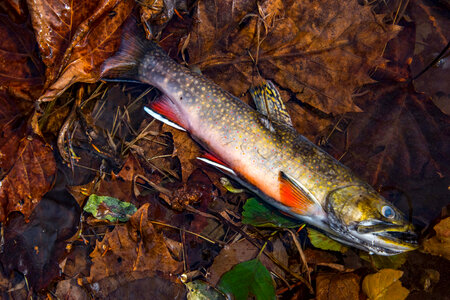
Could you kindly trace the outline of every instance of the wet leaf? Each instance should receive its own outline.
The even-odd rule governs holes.
[[[397,269],[401,267],[406,261],[408,253],[404,253],[396,255],[390,256],[370,255],[366,252],[360,252],[359,256],[363,259],[367,261],[372,263],[377,269],[384,269],[388,268],[393,269]]]
[[[99,78],[99,68],[105,59],[111,56],[118,48],[120,41],[121,26],[132,10],[135,1],[128,0],[124,1],[112,0],[80,1],[75,2],[66,0],[61,1],[49,0],[30,0],[28,4],[43,61],[47,67],[46,74],[45,93],[40,97],[40,101],[50,101],[61,94],[71,85],[76,82],[96,82]]]
[[[199,22],[195,23],[188,47],[190,63],[199,65],[206,75],[221,84],[235,95],[245,93],[259,75],[275,82],[283,88],[291,91],[301,100],[326,113],[339,113],[361,110],[352,101],[351,96],[355,88],[371,81],[367,73],[369,69],[382,62],[381,55],[386,42],[396,34],[397,27],[381,25],[382,16],[373,14],[370,6],[360,6],[357,1],[316,1],[310,2],[269,0],[256,3],[252,1],[227,1],[200,1],[196,13]]]
[[[102,241],[97,241],[94,251],[90,255],[93,262],[88,279],[89,283],[97,282],[105,278],[126,273],[136,273],[134,279],[140,279],[143,274],[137,272],[145,272],[147,277],[157,274],[162,274],[166,276],[174,275],[181,271],[182,263],[176,261],[172,258],[161,234],[157,233],[148,219],[149,203],[142,206],[130,219],[126,225],[122,226],[116,226],[113,231],[107,233]]]
[[[263,300],[276,299],[274,284],[269,272],[260,261],[259,259],[254,259],[249,261],[243,262],[233,267],[233,269],[223,275],[218,285],[218,288],[227,295],[233,295],[235,300],[247,300],[250,295],[254,295],[259,300]]]
[[[236,265],[254,258],[260,250],[248,241],[244,239],[241,241],[225,246],[219,254],[215,258],[213,264],[210,268],[210,276],[207,281],[213,285],[217,284],[222,275],[232,269]],[[286,267],[288,264],[288,258],[286,250],[283,245],[282,241],[278,239],[273,241],[273,256]],[[264,254],[260,258],[261,262],[270,270],[272,270],[278,274],[284,274],[283,270],[277,266],[268,258]]]
[[[345,300],[349,299],[359,300],[360,280],[358,275],[351,273],[343,274],[339,273],[337,274],[321,274],[317,276],[316,283],[316,300],[338,300],[340,299]]]
[[[450,217],[447,217],[439,222],[439,223],[432,228],[436,231],[436,235],[428,239],[423,242],[423,249],[426,253],[430,253],[430,254],[442,256],[450,260]]]
[[[116,198],[107,196],[100,196],[93,194],[89,196],[88,201],[84,207],[83,210],[92,214],[95,218],[103,220],[107,220],[111,222],[124,222],[128,221],[131,216],[137,211],[136,207],[132,204],[128,202],[123,202]]]
[[[404,272],[391,269],[382,269],[378,273],[367,275],[364,279],[362,285],[363,290],[370,300],[404,300],[408,295],[410,291],[404,288],[399,280],[403,273]]]
[[[415,76],[419,75],[448,45],[450,38],[450,20],[448,17],[448,5],[446,9],[437,3],[424,1],[414,1],[408,6],[409,14],[414,20],[416,29],[414,54],[411,66],[411,73]],[[450,116],[450,86],[447,79],[448,63],[448,56],[444,55],[436,64],[414,80],[414,86],[418,91],[423,92],[432,97],[434,103],[444,112]]]
[[[92,295],[99,299],[106,299],[110,300],[119,299],[140,299],[144,300],[165,299],[183,300],[186,299],[186,294],[185,287],[180,283],[175,283],[163,278],[156,276],[150,276],[144,272],[133,272],[107,277],[86,287],[90,289]]]
[[[0,197],[0,221],[4,221],[9,213],[13,211],[21,211],[27,219],[34,208],[39,202],[44,194],[50,190],[56,170],[56,164],[54,160],[52,148],[44,142],[42,137],[34,132],[32,128],[27,128],[28,135],[20,140],[16,152],[9,160],[13,162],[5,177],[1,180]],[[5,132],[13,135],[10,138],[13,142],[16,138],[13,132]]]
[[[5,241],[0,259],[7,273],[17,270],[26,275],[29,286],[36,291],[46,287],[54,278],[60,276],[59,260],[64,256],[65,252],[66,240],[73,236],[77,231],[81,212],[79,207],[71,195],[65,191],[52,190],[44,196],[44,197],[36,207],[27,222],[23,216],[15,213],[6,224],[4,237]]]
[[[252,225],[258,227],[264,227],[287,228],[295,228],[299,227],[302,223],[291,218],[287,216],[283,215],[274,208],[269,206],[261,201],[254,198],[249,198],[246,202],[243,208],[242,217],[242,223]]]
[[[226,298],[224,294],[212,286],[208,284],[208,283],[201,280],[196,280],[189,282],[185,283],[188,292],[187,296],[187,300],[201,300],[203,299],[208,300],[206,299],[213,300],[225,300]]]
[[[327,250],[337,251],[343,253],[345,253],[348,249],[347,247],[343,245],[338,242],[333,240],[325,235],[316,230],[312,229],[308,227],[307,230],[310,241],[313,246],[320,249]]]
[[[2,40],[0,47],[0,91],[14,97],[29,101],[33,101],[41,94],[44,78],[44,67],[41,61],[40,61],[33,30],[28,21],[17,25],[0,7],[0,36]]]

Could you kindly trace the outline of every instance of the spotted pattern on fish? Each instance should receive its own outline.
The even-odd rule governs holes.
[[[166,116],[170,121],[183,127],[200,144],[237,174],[237,179],[269,203],[280,209],[325,231],[328,235],[341,242],[372,252],[384,255],[390,255],[414,249],[412,229],[401,212],[392,206],[369,185],[357,177],[345,166],[301,135],[287,122],[275,122],[224,90],[207,78],[180,65],[171,59],[154,43],[146,42],[143,47],[134,47],[132,42],[114,58],[107,61],[105,69],[110,65],[118,65],[117,69],[157,88],[165,94],[150,105],[150,109],[157,107],[171,111],[160,111],[161,116]],[[271,109],[275,108],[282,109],[282,105],[274,105]],[[158,101],[164,101],[163,105],[157,106]],[[292,199],[282,199],[286,195]]]

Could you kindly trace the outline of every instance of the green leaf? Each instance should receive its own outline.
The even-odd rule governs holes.
[[[402,300],[406,298],[409,294],[409,290],[403,287],[399,279],[404,273],[401,271],[390,269],[383,269],[377,273],[368,275],[364,278],[362,286],[363,290],[370,300]]]
[[[99,196],[92,193],[89,197],[88,201],[84,207],[83,210],[92,214],[95,218],[103,220],[107,220],[111,222],[126,222],[134,213],[137,209],[132,203],[126,202],[121,201],[116,198],[108,196]]]
[[[274,209],[270,207],[264,203],[260,201],[255,198],[249,198],[246,202],[243,208],[242,219],[242,223],[252,225],[256,227],[264,227],[287,228],[295,228],[300,226],[302,223],[293,219],[283,215]]]
[[[213,287],[208,283],[204,281],[200,280],[195,280],[190,282],[184,283],[186,287],[188,292],[187,296],[187,300],[226,300],[225,295],[217,289]]]
[[[309,228],[307,228],[308,236],[312,245],[317,248],[325,250],[329,250],[336,251],[343,253],[345,253],[348,249],[347,247],[343,245],[338,242],[333,240],[325,235],[316,230]]]
[[[240,263],[236,265],[222,276],[218,284],[217,288],[228,295],[233,295],[235,300],[247,300],[250,294],[255,296],[257,300],[265,300],[276,299],[275,289],[274,284],[269,272],[263,264],[257,258],[252,260]]]
[[[370,255],[366,252],[360,252],[359,256],[363,259],[367,261],[372,263],[378,270],[387,268],[396,269],[397,269],[406,262],[407,257],[408,253],[403,253],[396,255],[390,256]]]

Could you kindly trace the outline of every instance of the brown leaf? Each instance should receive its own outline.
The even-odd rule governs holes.
[[[361,98],[373,100],[362,104],[366,112],[349,115],[351,122],[345,134],[336,132],[332,135],[331,144],[333,148],[327,149],[338,157],[342,157],[342,162],[375,186],[393,188],[403,191],[412,200],[413,212],[420,212],[421,222],[427,222],[434,218],[447,203],[448,195],[448,181],[450,177],[450,161],[447,153],[450,153],[450,118],[444,114],[425,96],[412,91],[410,86],[402,87],[395,85],[375,85],[367,89],[367,93]],[[402,208],[408,209],[406,198]],[[335,149],[340,149],[336,154]]]
[[[338,273],[336,274],[321,274],[317,276],[316,283],[316,294],[317,292],[316,300],[329,300],[333,299],[340,300],[338,299],[348,300],[352,299],[359,300],[359,293],[360,289],[359,285],[360,279],[358,275],[351,273],[342,274]]]
[[[90,254],[93,263],[88,280],[90,283],[97,282],[105,278],[131,272],[145,272],[146,276],[149,276],[162,273],[167,277],[174,275],[180,272],[182,267],[182,263],[175,261],[171,256],[169,252],[162,236],[156,232],[153,226],[148,220],[149,216],[148,214],[149,204],[144,204],[131,218],[125,226],[116,226],[113,231],[107,233],[102,241],[97,241],[94,251]]]
[[[216,285],[223,274],[232,269],[237,264],[255,258],[260,250],[246,239],[241,240],[241,241],[231,244],[225,246],[219,254],[215,257],[214,262],[210,269],[211,274],[207,281],[213,285]],[[273,241],[274,247],[274,251],[273,255],[285,266],[288,267],[288,256],[281,240],[277,239]],[[282,275],[285,272],[277,266],[268,258],[264,254],[260,258],[262,263],[270,270],[274,270],[278,274]]]
[[[19,211],[24,214],[27,219],[34,208],[39,202],[44,194],[51,188],[56,170],[56,164],[54,160],[52,148],[43,141],[42,137],[37,134],[29,128],[27,128],[28,135],[20,140],[17,151],[13,156],[8,158],[13,162],[5,177],[1,180],[0,199],[0,221],[4,221],[10,211]],[[11,139],[18,139],[11,130],[5,134],[12,134]],[[35,118],[33,122],[37,122]]]
[[[130,14],[135,2],[131,0],[120,1],[116,0],[79,1],[35,0],[29,0],[28,4],[43,61],[47,67],[46,74],[45,93],[40,97],[40,101],[50,101],[61,94],[71,85],[76,82],[96,82],[99,78],[99,68],[103,61],[115,52],[120,42],[120,27]]]
[[[381,24],[382,15],[374,15],[369,6],[360,6],[357,1],[288,1],[270,0],[259,2],[258,7],[254,1],[223,1],[219,2],[206,0],[199,2],[196,14],[199,21],[194,25],[188,49],[192,64],[198,64],[204,73],[237,96],[245,93],[251,85],[255,83],[255,75],[274,81],[282,87],[296,94],[297,98],[327,113],[340,113],[360,110],[352,101],[351,96],[355,88],[372,81],[367,74],[368,70],[381,62],[380,57],[386,42],[394,36],[397,30],[396,26],[385,26]]]
[[[426,68],[444,49],[450,41],[450,20],[448,16],[448,6],[446,10],[436,2],[414,1],[408,7],[408,11],[410,15],[414,20],[416,25],[415,48],[411,68],[413,75],[416,76]],[[435,104],[446,114],[450,115],[450,86],[448,83],[448,57],[444,57],[418,78],[414,80],[414,85],[418,91],[423,92],[432,97]]]
[[[2,40],[0,47],[0,92],[6,92],[10,97],[12,96],[30,101],[34,101],[41,93],[43,83],[44,67],[36,50],[36,44],[33,31],[30,24],[26,22],[22,24],[16,24],[0,9],[0,36]]]
[[[436,235],[431,238],[424,241],[423,246],[425,252],[435,255],[442,256],[450,260],[450,217],[447,217],[439,222],[434,228]]]
[[[56,277],[60,275],[59,261],[65,254],[66,240],[73,236],[77,232],[81,210],[69,193],[55,189],[46,194],[34,210],[29,219],[29,223],[21,214],[12,214],[4,227],[4,240],[5,240],[0,258],[3,267],[7,274],[18,271],[26,275],[27,285],[34,290],[38,291],[44,288]]]
[[[150,275],[146,272],[131,272],[108,277],[101,280],[94,285],[91,285],[91,294],[95,296],[98,299],[114,300],[117,299],[140,299],[144,300],[165,299],[183,300],[186,299],[186,290],[183,284],[172,282],[160,277]]]

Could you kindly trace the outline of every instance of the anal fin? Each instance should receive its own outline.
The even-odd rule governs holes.
[[[146,107],[143,107],[145,111],[154,118],[170,126],[183,131],[187,130],[188,126],[187,122],[183,119],[179,110],[169,97],[165,95],[161,95],[160,97],[153,101]]]

